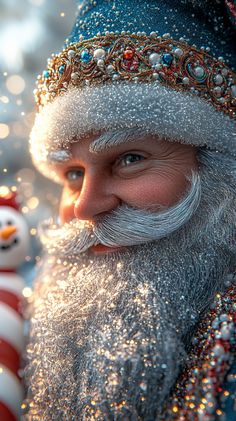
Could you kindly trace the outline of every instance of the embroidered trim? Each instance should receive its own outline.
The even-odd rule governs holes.
[[[214,307],[208,315],[200,324],[196,335],[193,340],[193,348],[188,357],[185,369],[175,387],[174,393],[169,402],[162,419],[166,420],[168,414],[168,420],[188,420],[203,419],[209,421],[214,421],[217,415],[222,415],[222,410],[218,408],[217,398],[221,395],[225,399],[230,393],[223,390],[222,386],[228,371],[233,361],[236,351],[236,285],[229,289],[225,295],[217,294],[213,307]]]
[[[236,112],[236,75],[226,66],[221,58],[215,60],[205,49],[199,50],[183,41],[177,41],[164,37],[160,37],[153,33],[149,36],[144,35],[114,34],[110,33],[104,36],[98,36],[92,39],[73,44],[66,48],[58,55],[54,55],[48,61],[48,67],[38,79],[38,87],[34,92],[37,105],[40,107],[52,101],[54,97],[66,92],[69,86],[97,85],[107,83],[114,83],[118,81],[143,82],[149,83],[154,81],[179,91],[188,92],[193,95],[198,96],[211,103],[216,109],[220,110],[233,117]]]

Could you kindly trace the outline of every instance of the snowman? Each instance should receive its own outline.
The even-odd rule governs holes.
[[[0,197],[0,420],[9,421],[15,421],[20,419],[21,405],[23,398],[23,388],[19,374],[20,364],[20,357],[24,347],[24,335],[23,331],[24,321],[22,315],[22,309],[23,297],[22,292],[25,285],[21,276],[17,273],[17,269],[24,260],[27,254],[29,245],[29,235],[28,228],[23,216],[20,212],[15,193],[9,191]]]

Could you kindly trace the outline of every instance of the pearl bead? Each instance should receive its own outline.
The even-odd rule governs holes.
[[[97,62],[98,67],[103,67],[104,65],[104,60],[103,59],[99,59]]]
[[[113,65],[109,65],[108,67],[107,65],[107,72],[110,74],[114,72],[115,70],[115,69]]]
[[[169,39],[170,37],[170,33],[165,33],[165,35],[164,33],[162,37],[165,39]]]
[[[225,68],[224,67],[221,71],[221,72],[223,76],[227,76],[228,74],[228,70]]]
[[[94,59],[98,60],[104,58],[106,54],[106,51],[104,49],[100,49],[101,48],[94,50],[94,51],[93,55]]]
[[[223,339],[225,340],[229,340],[231,335],[231,330],[229,326],[223,326],[221,329],[221,334]]]
[[[180,48],[176,48],[173,52],[173,54],[177,57],[181,57],[183,54],[183,50]]]
[[[154,67],[156,70],[160,70],[162,67],[163,66],[159,63],[154,66]]]
[[[193,71],[196,77],[202,78],[204,76],[205,72],[203,67],[197,66]]]
[[[187,77],[185,77],[182,79],[183,83],[183,84],[188,85],[189,83],[189,78]]]
[[[73,57],[75,55],[75,51],[73,50],[69,50],[68,52],[68,56],[71,57]]]
[[[214,355],[218,357],[222,356],[225,352],[224,347],[221,345],[215,345],[212,351]]]
[[[157,64],[158,63],[159,63],[161,57],[160,55],[156,53],[152,53],[149,57],[149,62],[153,65]]]
[[[214,91],[216,95],[221,95],[221,87],[218,86],[214,88]]]
[[[236,96],[236,85],[233,85],[230,87],[231,93],[234,99]]]
[[[150,33],[150,35],[152,38],[156,38],[157,37],[157,33],[153,31],[153,32]]]
[[[158,73],[153,73],[153,79],[155,80],[159,80],[159,76]]]
[[[217,74],[214,79],[216,85],[221,85],[222,84],[224,79],[223,78],[221,74]]]
[[[225,322],[229,321],[229,317],[228,314],[221,314],[220,319],[221,322]]]

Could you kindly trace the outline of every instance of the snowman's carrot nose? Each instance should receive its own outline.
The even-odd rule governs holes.
[[[8,240],[12,234],[14,234],[17,230],[17,228],[15,226],[11,225],[12,226],[7,226],[0,230],[0,238],[2,238],[4,240]]]

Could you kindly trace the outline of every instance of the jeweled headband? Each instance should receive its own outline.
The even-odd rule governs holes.
[[[189,46],[182,38],[178,41],[171,39],[167,33],[161,37],[153,32],[148,36],[143,33],[132,34],[125,33],[119,34],[107,33],[103,36],[99,35],[91,39],[72,44],[66,48],[58,55],[54,55],[48,61],[48,67],[38,79],[38,87],[35,91],[36,104],[40,107],[50,102],[57,96],[66,92],[69,86],[82,87],[86,85],[97,85],[107,83],[116,83],[117,81],[148,82],[158,81],[160,84],[201,98],[212,104],[216,108],[234,118],[236,111],[236,74],[226,66],[222,58],[213,58],[209,53],[207,48],[198,49],[194,46]]]

